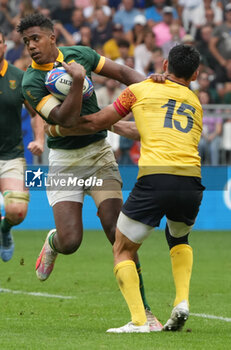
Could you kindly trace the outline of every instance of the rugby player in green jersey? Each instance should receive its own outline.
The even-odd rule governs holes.
[[[21,84],[24,72],[9,63],[3,58],[6,50],[6,46],[3,33],[0,30],[0,123],[0,191],[3,195],[4,201],[5,216],[1,221],[1,212],[0,215],[0,251],[2,260],[6,262],[11,259],[14,251],[14,245],[12,235],[10,230],[13,226],[21,223],[26,216],[29,198],[29,194],[24,187],[24,170],[25,164],[22,133],[21,126],[21,111],[24,102],[32,117],[32,127],[34,132],[35,140],[28,145],[28,149],[35,155],[39,155],[43,152],[44,136],[43,123],[40,118],[25,100],[22,91]]]
[[[85,193],[91,195],[97,207],[100,220],[107,237],[112,245],[115,240],[115,231],[117,219],[122,205],[122,194],[121,189],[122,183],[117,165],[111,147],[105,140],[107,132],[103,130],[90,135],[62,137],[48,137],[48,147],[50,148],[49,161],[50,172],[69,173],[81,180],[92,177],[104,180],[100,190],[93,186],[85,186],[65,189],[53,186],[49,187],[47,194],[49,202],[52,207],[55,221],[56,229],[49,232],[36,264],[36,273],[39,280],[43,281],[47,279],[52,271],[58,253],[67,254],[72,254],[78,249],[81,243],[83,234],[82,219],[82,206]],[[21,19],[17,29],[21,34],[33,62],[25,73],[22,84],[24,96],[35,110],[50,124],[58,124],[65,127],[75,127],[80,110],[82,115],[95,113],[99,110],[95,93],[87,100],[80,103],[78,97],[82,92],[83,81],[85,74],[90,78],[92,72],[98,73],[107,77],[115,79],[126,85],[142,81],[145,77],[126,66],[120,65],[100,55],[89,47],[80,46],[64,47],[57,48],[52,21],[40,14],[34,14]],[[62,103],[48,92],[44,84],[46,75],[53,67],[58,66],[64,66],[73,77],[72,85],[66,98]],[[145,297],[140,266],[137,255],[135,261],[140,280],[140,287],[144,305],[148,317],[152,317],[152,331],[161,330],[162,326],[151,313]]]

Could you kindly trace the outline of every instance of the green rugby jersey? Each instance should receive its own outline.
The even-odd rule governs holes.
[[[0,72],[0,160],[8,160],[24,156],[23,140],[22,136],[21,123],[21,111],[24,100],[25,100],[22,91],[21,85],[24,72],[15,67],[4,60],[3,68]]]
[[[46,88],[44,83],[47,72],[53,69],[54,63],[50,63],[42,65],[38,65],[33,60],[31,65],[27,70],[24,75],[22,84],[24,96],[35,110],[49,123],[53,124],[41,114],[40,106],[47,101],[47,96],[51,94]],[[89,47],[81,46],[73,46],[69,47],[59,47],[59,54],[56,60],[60,66],[63,61],[68,63],[73,60],[84,66],[87,75],[91,80],[91,72],[93,71],[97,73],[101,70],[105,61],[105,58],[101,56]],[[105,130],[92,135],[78,136],[54,137],[48,137],[48,148],[71,149],[75,149],[84,147],[92,143],[107,137],[107,131]],[[81,115],[85,115],[95,113],[99,111],[99,109],[96,98],[95,91],[92,96],[87,100],[83,101]]]

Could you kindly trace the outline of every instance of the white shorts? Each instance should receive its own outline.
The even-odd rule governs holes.
[[[86,194],[90,194],[93,198],[97,206],[104,200],[108,198],[118,198],[122,199],[122,194],[121,190],[122,182],[112,149],[105,139],[104,139],[79,149],[68,150],[60,149],[51,149],[49,155],[49,167],[48,182],[50,185],[46,187],[49,204],[52,206],[59,202],[66,201],[71,201],[83,203],[85,193]],[[61,185],[60,179],[62,179],[64,186]]]
[[[16,159],[6,160],[0,160],[0,179],[7,178],[13,178],[15,179],[24,181],[24,173],[26,165],[25,159],[23,158],[14,158]]]

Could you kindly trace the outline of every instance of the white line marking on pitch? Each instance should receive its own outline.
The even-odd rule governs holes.
[[[215,319],[227,322],[231,322],[231,318],[222,317],[218,316],[203,314],[194,313],[190,313],[191,316],[202,317],[202,318]]]
[[[29,295],[39,297],[57,298],[62,299],[74,299],[77,297],[73,296],[66,296],[53,294],[36,292],[28,292],[16,290],[12,290],[8,289],[0,288],[0,292],[8,293],[17,294]],[[227,322],[231,322],[231,318],[228,318],[219,316],[203,314],[194,313],[190,313],[191,316],[193,316],[210,319],[214,319],[223,321]]]
[[[0,292],[16,294],[31,295],[31,296],[44,297],[52,298],[67,299],[74,299],[77,297],[73,296],[67,296],[52,294],[47,293],[33,292],[28,292],[17,290],[12,290],[8,289],[0,288]]]

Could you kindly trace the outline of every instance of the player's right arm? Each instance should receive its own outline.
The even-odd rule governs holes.
[[[140,135],[136,126],[135,122],[131,121],[126,121],[120,120],[113,125],[109,126],[108,130],[109,130],[121,136],[127,137],[127,138],[135,140],[140,140]],[[58,125],[51,125],[45,124],[44,129],[45,127],[45,131],[48,136],[56,137],[61,136],[61,137],[70,136],[80,136],[92,133],[93,135],[96,131],[89,132],[89,129],[88,131],[80,130],[82,129],[78,127],[76,128],[65,128]]]
[[[86,72],[83,66],[75,62],[72,62],[68,65],[63,62],[63,65],[67,72],[72,75],[73,80],[72,85],[68,94],[63,102],[59,101],[54,95],[48,93],[44,83],[44,76],[42,76],[33,69],[29,67],[28,71],[25,73],[22,84],[23,93],[25,98],[29,103],[40,115],[48,124],[58,124],[64,127],[69,128],[77,126],[77,122],[81,112],[82,104],[82,92],[84,80]]]

